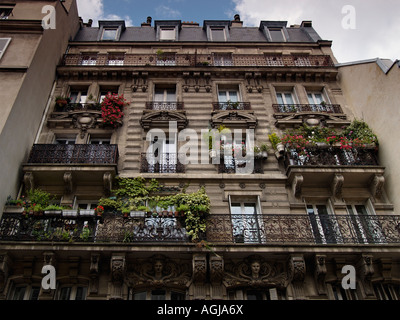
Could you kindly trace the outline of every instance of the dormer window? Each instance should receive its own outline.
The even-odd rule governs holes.
[[[226,41],[226,35],[225,28],[211,28],[211,41],[223,42]]]
[[[121,20],[121,21],[117,20],[119,21],[99,21],[99,28],[98,41],[118,41],[120,38],[122,33],[125,29],[125,21]]]
[[[181,27],[181,21],[179,20],[165,20],[161,21],[155,21],[155,27],[158,41],[177,41],[179,38],[179,31]]]
[[[285,42],[286,40],[284,33],[282,28],[268,28],[268,33],[269,31],[270,37],[272,42]]]
[[[118,29],[116,28],[104,28],[101,40],[105,40],[114,41],[117,39]]]
[[[219,42],[225,42],[229,40],[229,30],[231,22],[232,21],[218,20],[205,20],[203,28],[206,32],[208,41]]]
[[[286,21],[261,21],[261,23],[259,29],[262,31],[269,42],[287,42],[289,39],[289,35],[286,29],[287,23]]]
[[[160,30],[160,40],[169,41],[177,40],[176,39],[176,31],[175,27],[161,27]]]

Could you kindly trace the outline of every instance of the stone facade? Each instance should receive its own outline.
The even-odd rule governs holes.
[[[22,166],[24,192],[38,188],[52,193],[62,205],[91,210],[100,198],[111,196],[115,177],[156,179],[164,186],[164,192],[194,192],[203,186],[211,203],[204,240],[193,244],[176,217],[131,216],[124,219],[121,212],[105,213],[101,219],[80,213],[75,216],[40,217],[30,216],[24,219],[10,207],[4,210],[0,232],[0,297],[4,299],[19,298],[24,287],[24,298],[55,299],[149,299],[156,298],[176,300],[211,299],[262,299],[266,300],[329,299],[379,299],[398,298],[399,262],[397,255],[399,236],[397,229],[399,221],[386,195],[384,184],[385,168],[377,162],[375,153],[359,151],[357,161],[340,162],[341,150],[332,147],[313,153],[323,162],[292,162],[288,150],[280,154],[274,151],[268,136],[275,132],[282,137],[284,130],[297,128],[303,124],[339,129],[351,123],[353,116],[337,79],[338,73],[330,42],[319,38],[309,21],[289,28],[285,22],[262,21],[259,28],[245,28],[237,15],[233,21],[204,21],[204,26],[173,21],[148,21],[140,27],[126,27],[122,21],[99,21],[99,28],[84,24],[69,45],[69,49],[58,68],[54,93],[36,144],[32,147],[29,159]],[[242,173],[236,160],[222,158],[217,165],[207,154],[204,162],[181,164],[175,156],[186,141],[178,139],[178,133],[190,128],[196,135],[198,151],[205,146],[201,132],[223,125],[231,129],[254,130],[255,145],[267,144],[268,155],[254,159],[254,171]],[[128,102],[121,122],[114,126],[104,125],[99,103],[108,91],[122,95]],[[158,168],[144,157],[151,143],[147,134],[153,129],[163,129],[169,137],[162,142],[163,152],[169,156]],[[52,264],[57,272],[57,289],[48,291],[41,289],[41,267]],[[64,227],[69,239],[37,238],[38,221],[50,228]],[[357,271],[357,289],[345,291],[341,285],[344,265],[353,265]],[[71,101],[67,106],[57,106],[56,96],[70,97]],[[92,234],[85,242],[81,236],[83,228],[88,228]],[[240,141],[248,145],[249,134]]]

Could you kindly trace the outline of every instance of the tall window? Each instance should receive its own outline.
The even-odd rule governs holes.
[[[154,92],[154,100],[152,106],[154,111],[155,110],[176,110],[177,108],[176,88],[174,85],[173,87],[169,86],[163,86],[159,85],[161,86],[156,86]]]
[[[88,93],[87,95],[88,90],[83,88],[81,89],[71,89],[70,94],[70,102],[73,103],[85,103],[87,99]]]
[[[400,286],[397,284],[376,283],[375,285],[374,283],[374,289],[376,297],[379,300],[400,300]]]
[[[148,160],[148,172],[159,173],[176,173],[178,161],[177,156],[177,144],[176,135],[173,137],[167,137],[163,140],[161,140],[157,137],[154,139],[150,147],[150,152],[151,156]]]
[[[231,87],[219,86],[218,91],[218,101],[220,104],[224,104],[228,102],[240,102],[239,89],[236,85],[236,87]]]
[[[324,91],[307,91],[307,95],[309,104],[312,111],[317,111],[326,112],[327,110],[326,104],[329,104],[329,99]]]
[[[265,240],[265,234],[259,210],[259,204],[255,201],[236,201],[240,199],[231,199],[230,208],[232,224],[233,237],[235,242],[240,243],[260,243]]]
[[[11,40],[11,38],[0,38],[0,59],[1,59],[7,48]]]
[[[386,241],[381,231],[381,227],[378,220],[376,215],[373,213],[370,214],[366,206],[361,204],[351,204],[347,205],[347,209],[355,234],[357,238],[356,241],[360,243],[381,243]]]
[[[333,214],[330,214],[327,206],[323,204],[308,204],[307,207],[307,211],[310,221],[315,240],[318,243],[337,243],[339,236],[338,232],[338,227]]]
[[[61,288],[60,289],[58,293],[58,300],[86,300],[87,292],[87,287],[83,286],[65,286]]]
[[[333,297],[335,300],[359,300],[356,290],[352,289],[343,289],[342,285],[340,284],[328,284],[328,289],[329,287],[332,291]]]
[[[22,285],[17,285],[12,288],[9,298],[9,300],[38,300],[39,295],[40,291],[40,286]]]

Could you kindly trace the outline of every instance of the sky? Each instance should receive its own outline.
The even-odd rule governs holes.
[[[121,19],[125,20],[127,26],[138,26],[150,16],[154,20],[176,20],[197,22],[202,26],[204,20],[233,20],[234,14],[239,14],[245,26],[252,27],[258,27],[261,20],[274,20],[287,21],[288,26],[298,24],[305,20],[312,20],[314,28],[323,40],[332,40],[332,50],[337,60],[341,63],[378,58],[390,59],[394,61],[400,58],[400,21],[399,17],[400,9],[400,0],[261,0],[146,0],[77,0],[79,13],[85,22],[92,18],[96,27],[98,20]]]

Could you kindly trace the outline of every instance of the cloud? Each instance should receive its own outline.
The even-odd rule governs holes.
[[[78,10],[79,16],[82,17],[83,21],[86,22],[90,19],[94,20],[93,21],[93,26],[95,26],[99,20],[125,20],[126,26],[132,26],[133,24],[132,19],[127,15],[123,17],[115,14],[109,13],[111,14],[105,14],[104,9],[104,4],[103,0],[77,0]]]
[[[155,9],[157,16],[159,16],[165,18],[172,19],[180,17],[181,15],[180,11],[176,10],[164,5],[160,5]]]
[[[400,0],[385,0],[384,2],[375,0],[291,0],[282,0],[278,1],[272,0],[233,0],[236,12],[240,14],[244,23],[250,26],[258,26],[261,20],[281,20],[288,21],[288,25],[299,24],[304,20],[313,20],[313,26],[319,35],[324,39],[333,41],[332,49],[339,62],[343,62],[381,57],[394,60],[400,58],[400,43],[397,39],[400,29],[397,16],[400,9]],[[343,27],[351,16],[349,11],[342,12],[343,6],[351,5],[355,10],[355,29],[347,29]]]

